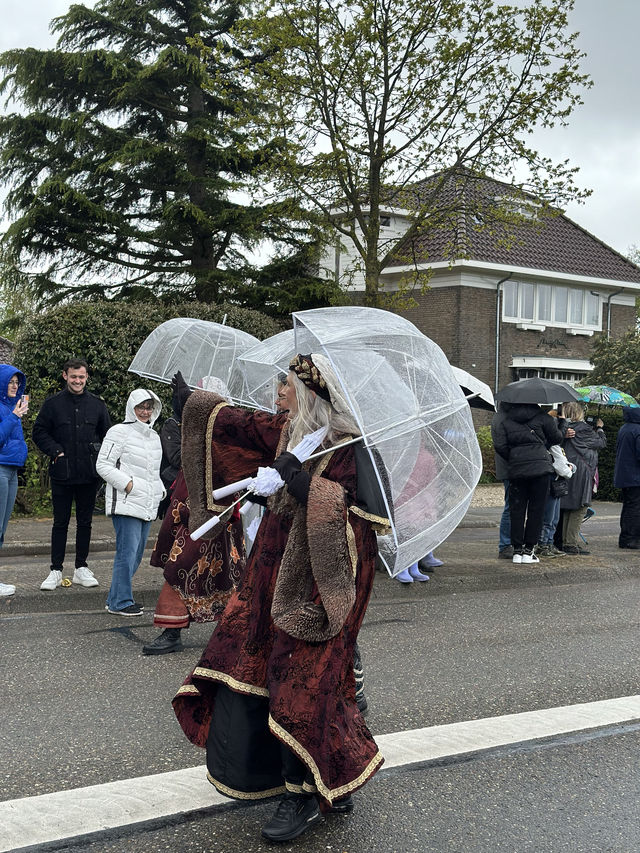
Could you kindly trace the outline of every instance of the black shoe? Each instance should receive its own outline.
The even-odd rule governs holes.
[[[142,647],[142,653],[145,655],[161,655],[179,651],[183,649],[183,645],[180,638],[181,629],[175,629],[167,628],[150,643]]]
[[[262,836],[271,841],[282,842],[294,839],[322,820],[317,801],[315,796],[288,793],[279,803],[274,814],[270,820],[262,829]]]
[[[567,555],[589,555],[591,552],[578,546],[568,545],[563,545],[563,552]]]
[[[626,549],[632,549],[636,550],[640,549],[640,543],[634,542],[629,542],[627,543],[619,543],[619,548]]]
[[[361,714],[365,714],[368,708],[368,702],[365,695],[361,694],[356,696],[356,703],[359,710]]]
[[[130,617],[140,616],[143,615],[143,607],[135,603],[120,610],[112,609],[107,604],[106,609],[110,614],[115,615]]]
[[[498,557],[503,559],[507,559],[511,560],[514,555],[514,550],[513,546],[509,545],[499,551]]]
[[[347,796],[336,801],[327,810],[324,814],[350,814],[354,808],[354,802],[351,795],[347,795]]]

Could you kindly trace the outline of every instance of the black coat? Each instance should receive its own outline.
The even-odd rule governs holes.
[[[504,413],[504,418],[497,423],[494,430],[494,450],[506,464],[507,480],[528,479],[553,473],[551,456],[547,449],[552,445],[561,443],[562,435],[554,419],[534,405],[524,404],[511,406]]]
[[[618,488],[640,487],[640,408],[623,407],[623,417],[625,422],[618,432],[616,448],[616,457],[614,473],[614,486]]]
[[[88,483],[97,478],[95,463],[101,443],[112,423],[105,403],[98,397],[85,390],[81,395],[72,394],[66,389],[46,399],[36,418],[33,429],[33,439],[38,448],[51,459],[50,474],[52,480],[68,484]],[[61,452],[64,456],[57,458]]]

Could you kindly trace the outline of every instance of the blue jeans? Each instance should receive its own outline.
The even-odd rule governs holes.
[[[553,545],[555,533],[558,523],[560,514],[560,504],[561,498],[555,498],[549,495],[546,501],[544,510],[542,531],[540,537],[540,544],[545,545]]]
[[[17,491],[18,483],[17,470],[16,466],[0,465],[0,547],[2,547],[7,526],[14,507]]]
[[[114,560],[111,585],[107,601],[107,605],[110,610],[121,610],[134,603],[132,591],[132,579],[141,562],[149,533],[151,522],[123,515],[112,515],[112,521],[116,536],[116,552]]]
[[[505,495],[504,500],[504,507],[500,521],[499,534],[499,551],[503,550],[511,545],[511,522],[510,513],[509,490],[509,483],[508,479],[503,481]]]

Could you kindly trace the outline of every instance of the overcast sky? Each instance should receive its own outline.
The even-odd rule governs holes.
[[[621,253],[626,255],[631,245],[640,245],[640,115],[638,91],[638,39],[640,32],[640,0],[577,0],[571,29],[580,32],[580,46],[588,55],[582,68],[593,77],[594,85],[584,96],[585,104],[572,115],[569,128],[556,129],[536,138],[537,148],[554,159],[569,158],[573,164],[580,167],[579,184],[594,191],[584,204],[570,206],[566,212],[569,217]],[[0,34],[0,51],[15,47],[50,47],[54,42],[48,30],[51,19],[66,12],[70,5],[69,0],[2,0],[3,18]]]

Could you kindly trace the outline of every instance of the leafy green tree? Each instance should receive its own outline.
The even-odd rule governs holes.
[[[460,194],[450,192],[452,175],[494,176],[509,179],[524,174],[518,185],[541,202],[538,214],[581,194],[573,182],[575,170],[566,162],[554,163],[531,147],[531,128],[564,124],[589,80],[579,72],[580,54],[566,19],[574,0],[504,4],[488,0],[308,0],[257,0],[252,19],[239,21],[236,30],[243,45],[254,47],[264,60],[246,64],[247,80],[271,103],[271,110],[253,114],[246,100],[236,114],[238,126],[253,125],[258,139],[272,142],[270,199],[293,194],[337,231],[343,241],[354,245],[366,283],[366,303],[380,304],[379,275],[392,261],[398,262],[398,238],[380,241],[380,214],[391,206],[409,213],[410,226],[402,241],[408,248],[404,262],[411,263],[411,248],[428,230],[452,224],[460,212]],[[472,210],[485,227],[490,220],[510,227],[529,220],[533,207],[522,193],[522,205],[486,203],[486,211]],[[465,251],[462,245],[448,247],[451,255]]]
[[[606,335],[600,335],[595,340],[591,359],[594,365],[594,369],[589,376],[589,384],[607,384],[631,395],[638,398],[640,394],[640,331],[636,328],[630,330],[619,338],[607,339]]]
[[[263,238],[280,238],[287,229],[287,203],[283,200],[259,207],[243,192],[257,179],[267,153],[247,144],[244,129],[230,126],[230,116],[239,106],[259,112],[262,106],[251,102],[237,75],[242,54],[232,46],[228,33],[241,16],[241,3],[228,0],[100,0],[93,9],[77,4],[51,24],[59,39],[56,50],[17,49],[1,54],[2,92],[19,105],[19,110],[0,118],[0,180],[9,187],[6,208],[12,221],[4,237],[5,267],[18,271],[38,300],[56,302],[73,295],[142,298],[175,292],[213,302],[233,293],[251,271],[250,254]]]

